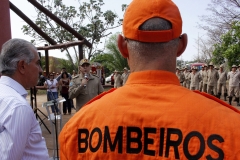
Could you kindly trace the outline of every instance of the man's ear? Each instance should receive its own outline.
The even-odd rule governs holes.
[[[179,57],[185,50],[187,46],[188,38],[186,33],[185,33],[181,35],[180,38],[178,49],[177,53],[177,57]]]
[[[26,66],[25,65],[25,61],[24,60],[20,60],[17,64],[17,69],[20,73],[24,74],[25,72]]]
[[[124,58],[128,58],[129,56],[127,47],[127,43],[123,36],[119,34],[118,36],[118,40],[117,41],[119,50]]]

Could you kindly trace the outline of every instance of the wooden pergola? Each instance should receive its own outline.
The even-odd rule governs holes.
[[[83,59],[83,45],[87,45],[90,49],[93,45],[89,42],[81,35],[67,24],[62,21],[56,16],[47,9],[40,4],[35,0],[28,0],[31,4],[46,15],[57,23],[67,31],[71,33],[73,35],[79,40],[77,41],[76,41],[64,43],[59,44],[51,38],[45,33],[33,22],[20,10],[13,4],[8,0],[0,0],[0,21],[2,22],[0,26],[0,49],[1,49],[2,44],[8,40],[11,39],[10,16],[9,8],[13,11],[20,17],[30,26],[42,37],[51,45],[46,45],[41,47],[37,47],[38,50],[43,50],[45,51],[46,71],[47,76],[49,72],[49,58],[48,51],[54,49],[65,49],[72,46],[78,46],[79,55],[79,59]]]

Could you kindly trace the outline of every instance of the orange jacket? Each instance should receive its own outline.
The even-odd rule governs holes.
[[[66,123],[59,136],[60,146],[60,160],[67,160],[94,159],[106,160],[136,160],[141,159],[146,160],[169,159],[231,159],[233,160],[240,159],[240,118],[239,111],[230,106],[224,102],[206,94],[202,95],[181,87],[177,78],[173,73],[162,71],[143,71],[139,72],[131,73],[125,85],[107,94],[103,93],[91,101],[78,112]]]

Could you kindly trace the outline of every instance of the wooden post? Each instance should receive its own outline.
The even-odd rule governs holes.
[[[83,45],[81,44],[82,45],[78,45],[79,55],[79,62],[82,58],[83,60]]]
[[[45,59],[46,73],[47,77],[49,74],[49,57],[48,50],[45,50]],[[48,46],[46,43],[45,46]]]
[[[9,2],[11,10],[13,11],[20,17],[28,24],[41,36],[47,41],[51,44],[54,45],[58,43],[56,42],[52,39],[45,33],[33,22],[20,10],[14,5],[10,2]]]
[[[9,0],[0,0],[0,50],[1,52],[1,48],[4,43],[10,39],[11,39],[11,32],[10,17],[9,4]]]
[[[64,22],[48,10],[35,0],[28,0],[29,2],[42,12],[53,20],[69,32],[71,33],[80,40],[84,40],[84,42],[90,49],[92,46],[92,44],[85,39],[85,38],[72,28],[66,23]]]

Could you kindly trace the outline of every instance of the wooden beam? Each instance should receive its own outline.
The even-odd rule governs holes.
[[[65,23],[52,13],[47,9],[40,4],[35,0],[27,0],[38,9],[44,13],[53,20],[61,26],[71,33],[80,40],[84,40],[84,44],[86,44],[90,49],[92,46],[93,45],[89,42],[81,35],[71,27],[67,24]]]
[[[79,62],[82,58],[83,60],[83,46],[82,45],[78,45],[79,57]]]
[[[9,1],[10,9],[13,11],[20,17],[28,24],[41,36],[47,41],[51,44],[54,45],[58,43],[56,42],[52,39],[45,33],[33,22],[22,12],[14,5],[10,2]]]
[[[48,46],[37,47],[37,50],[45,50],[60,49],[65,49],[71,46],[80,45],[84,44],[84,41],[76,41],[72,42],[69,42],[61,44],[59,44]]]
[[[45,51],[45,62],[46,72],[46,76],[50,75],[49,74],[49,56],[47,48]],[[45,44],[46,47],[49,45]]]

